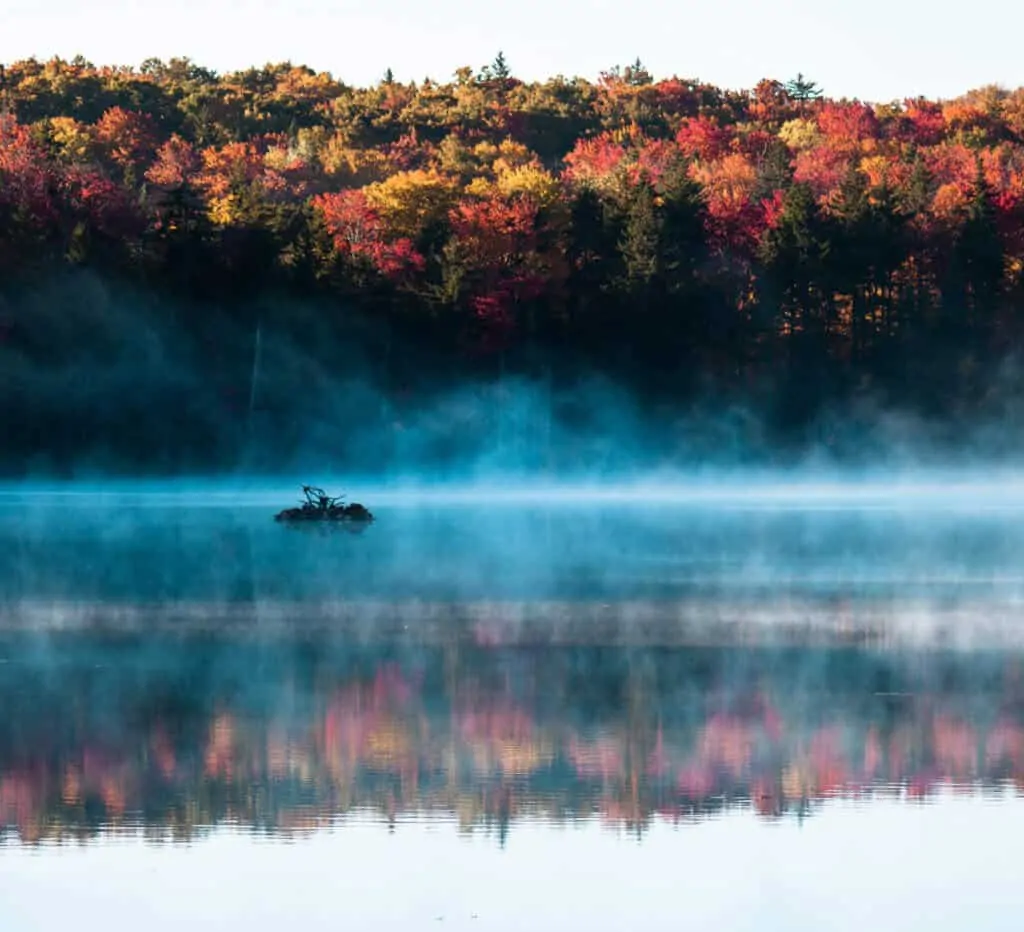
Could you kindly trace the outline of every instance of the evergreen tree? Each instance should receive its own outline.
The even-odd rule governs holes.
[[[632,86],[643,86],[653,84],[653,77],[638,57],[633,64],[628,66],[623,70],[622,75],[624,82]]]
[[[664,289],[671,294],[686,294],[694,288],[698,266],[706,259],[707,250],[704,232],[706,208],[699,185],[688,176],[685,163],[681,161],[664,172],[659,188],[662,206],[659,212],[661,217],[659,236],[660,271],[664,278]]]
[[[805,102],[818,99],[822,97],[823,91],[815,82],[805,79],[802,73],[798,73],[795,79],[793,79],[786,83],[785,88],[787,94],[791,99],[802,102]]]
[[[499,51],[490,68],[490,73],[494,78],[502,81],[507,79],[511,76],[511,72],[508,66],[503,52]]]
[[[1000,289],[1004,265],[1002,245],[997,231],[995,214],[992,203],[992,194],[986,181],[979,155],[977,165],[973,196],[968,206],[966,218],[957,243],[957,256],[961,268],[968,301],[977,309],[990,309]]]
[[[625,225],[619,247],[623,261],[627,285],[631,290],[648,288],[658,271],[659,259],[658,247],[659,241],[659,223],[655,208],[653,193],[648,185],[639,185],[628,206]]]

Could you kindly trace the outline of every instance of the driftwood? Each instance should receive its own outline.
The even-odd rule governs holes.
[[[336,497],[327,495],[324,490],[318,487],[303,485],[302,489],[306,500],[297,507],[287,508],[275,515],[275,520],[282,522],[328,522],[369,523],[374,520],[372,513],[360,503],[344,504],[344,496]]]

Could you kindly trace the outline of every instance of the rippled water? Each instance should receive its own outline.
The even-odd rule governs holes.
[[[375,525],[360,534],[276,526],[266,500],[202,503],[193,498],[6,497],[0,501],[0,910],[4,929],[278,928],[671,929],[708,926],[751,929],[1018,928],[1024,893],[1018,879],[1024,848],[1024,519],[1010,510],[955,508],[741,506],[625,503],[384,504]]]

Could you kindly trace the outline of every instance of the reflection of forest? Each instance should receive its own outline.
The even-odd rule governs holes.
[[[141,827],[154,838],[189,838],[208,826],[230,822],[272,833],[308,831],[339,815],[370,809],[389,821],[416,814],[505,831],[524,815],[559,822],[599,815],[610,823],[639,831],[654,815],[684,821],[727,807],[749,807],[765,817],[809,810],[826,797],[926,796],[946,784],[975,791],[1011,783],[1024,790],[1024,686],[1018,658],[1002,654],[914,654],[829,648],[635,650],[607,647],[481,648],[467,645],[403,649],[286,641],[244,643],[208,638],[99,639],[79,633],[45,642],[8,638],[0,646],[0,703],[0,831],[25,843],[92,835],[106,828]]]

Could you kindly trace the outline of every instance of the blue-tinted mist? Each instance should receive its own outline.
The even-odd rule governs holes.
[[[872,637],[905,636],[1024,638],[1024,573],[1018,559],[1024,548],[1024,497],[1020,485],[750,484],[703,483],[670,489],[548,489],[532,496],[522,487],[500,495],[478,488],[438,492],[356,489],[378,518],[364,530],[317,526],[288,527],[272,521],[275,510],[293,502],[294,490],[224,486],[68,486],[5,491],[0,497],[0,604],[6,625],[46,628],[89,621],[132,626],[163,623],[319,624],[341,633],[395,632],[412,623],[441,636],[448,625],[501,639],[530,625],[535,637],[683,642],[704,636],[731,639],[781,631],[868,632]]]
[[[517,360],[438,357],[379,323],[329,308],[268,297],[246,308],[190,307],[112,285],[80,273],[13,297],[0,296],[0,417],[5,429],[0,468],[9,478],[94,480],[113,477],[207,475],[298,477],[336,474],[346,482],[448,484],[663,482],[748,469],[869,470],[881,475],[919,469],[1016,467],[1021,461],[1022,367],[1014,357],[986,373],[979,397],[922,412],[867,387],[843,399],[809,398],[807,419],[786,428],[782,399],[769,368],[739,389],[709,382],[656,398],[577,361],[541,355]]]

